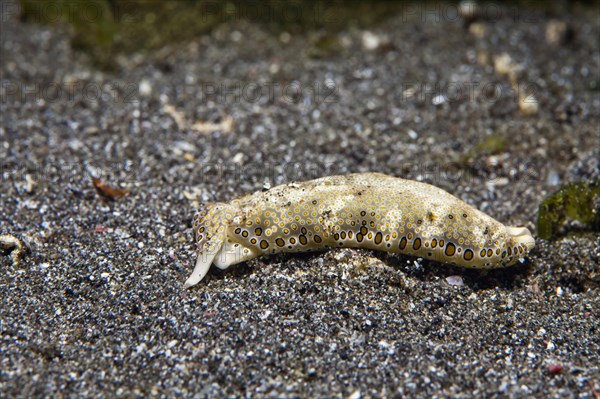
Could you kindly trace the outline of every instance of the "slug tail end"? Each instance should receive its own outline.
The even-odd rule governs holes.
[[[520,260],[524,259],[535,246],[535,239],[529,230],[524,227],[516,227],[508,226],[506,229],[508,235],[506,245],[507,243],[507,252],[503,252],[503,260],[506,254],[508,255],[502,263],[501,263],[503,267],[511,266]]]
[[[507,227],[507,231],[510,236],[515,243],[520,244],[524,244],[528,252],[532,250],[535,246],[535,240],[532,235],[528,228],[522,227]]]

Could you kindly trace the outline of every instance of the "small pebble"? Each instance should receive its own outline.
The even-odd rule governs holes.
[[[555,170],[551,170],[548,175],[546,182],[549,186],[557,186],[560,184],[561,180],[558,174]]]
[[[476,17],[479,11],[478,5],[476,1],[470,0],[464,0],[459,3],[458,8],[459,15],[466,19],[472,19]]]
[[[152,92],[152,87],[149,81],[145,79],[142,79],[139,84],[139,88],[138,88],[140,96],[146,97],[150,96]]]
[[[548,366],[548,370],[550,374],[555,375],[563,371],[564,367],[563,365],[556,363],[550,363]]]
[[[361,396],[361,392],[358,390],[356,390],[347,398],[352,399],[359,399],[363,396]]]
[[[432,100],[432,104],[435,105],[440,105],[446,102],[447,99],[446,98],[444,95],[436,95]]]
[[[508,53],[502,53],[501,55],[494,57],[494,68],[497,74],[506,75],[511,73],[515,70],[515,65],[511,57]]]
[[[452,275],[454,276],[450,276],[446,277],[446,281],[447,281],[449,285],[456,286],[464,286],[464,282],[462,277],[458,275]]]
[[[539,110],[539,104],[537,98],[532,94],[521,93],[519,96],[519,108],[522,114],[526,116],[529,116],[537,114]]]
[[[545,38],[547,43],[552,45],[556,45],[561,43],[565,41],[567,34],[567,25],[565,22],[558,20],[551,20],[546,23]]]
[[[369,31],[365,31],[362,35],[362,44],[364,49],[369,51],[376,50],[381,44],[381,38],[375,34]]]

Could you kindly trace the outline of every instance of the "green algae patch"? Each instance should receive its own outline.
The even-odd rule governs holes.
[[[406,10],[406,6],[401,2],[389,2],[384,0],[351,2],[335,2],[324,0],[307,0],[298,2],[233,0],[225,1],[208,0],[188,1],[130,0],[126,1],[108,0],[22,0],[20,17],[24,22],[66,26],[71,30],[72,47],[89,55],[94,64],[102,69],[111,70],[118,68],[117,56],[130,57],[132,53],[149,54],[168,45],[179,45],[210,32],[223,23],[237,23],[242,20],[258,24],[273,34],[284,32],[296,34],[308,31],[326,31],[323,37],[315,45],[317,55],[323,57],[340,47],[334,34],[349,26],[364,27],[380,24],[383,20]]]
[[[163,2],[152,0],[134,0],[121,2],[110,0],[78,0],[74,1],[54,0],[41,1],[35,0],[23,0],[22,5],[21,19],[26,22],[54,25],[68,25],[72,33],[72,47],[87,53],[99,68],[110,70],[117,67],[115,60],[116,55],[155,50],[168,44],[190,39],[209,31],[223,21],[225,12],[221,9],[225,6],[211,7],[217,2],[185,2],[181,1]]]
[[[342,47],[338,39],[337,35],[329,34],[324,34],[313,41],[312,45],[309,50],[308,55],[311,58],[316,59],[323,58],[342,52]]]
[[[489,155],[496,155],[501,153],[505,151],[508,145],[506,138],[500,136],[492,135],[485,138],[482,142],[478,143],[474,149],[472,155],[476,156]]]
[[[558,191],[543,201],[539,208],[537,227],[539,237],[543,239],[549,239],[556,237],[561,227],[567,218],[571,218],[580,222],[593,231],[600,232],[600,181],[597,180],[572,183],[565,185]]]
[[[474,168],[474,164],[475,160],[481,157],[485,157],[500,154],[506,151],[508,147],[508,141],[505,137],[498,135],[492,135],[485,138],[474,146],[469,150],[455,157],[455,161],[464,169]]]

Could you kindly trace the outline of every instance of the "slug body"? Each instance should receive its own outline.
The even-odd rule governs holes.
[[[523,227],[508,227],[450,194],[432,185],[374,173],[326,177],[310,181],[279,186],[225,203],[208,203],[194,216],[193,225],[198,246],[198,259],[192,274],[184,285],[189,288],[201,281],[212,263],[221,269],[262,255],[286,252],[300,252],[342,247],[365,248],[411,255],[471,268],[494,268],[511,266],[534,247],[535,242],[529,230]]]

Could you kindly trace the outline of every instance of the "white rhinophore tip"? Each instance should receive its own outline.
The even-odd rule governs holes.
[[[198,255],[197,261],[194,269],[192,273],[189,277],[184,284],[184,288],[189,288],[199,283],[204,277],[207,273],[211,265],[216,253],[208,254],[205,252]]]

